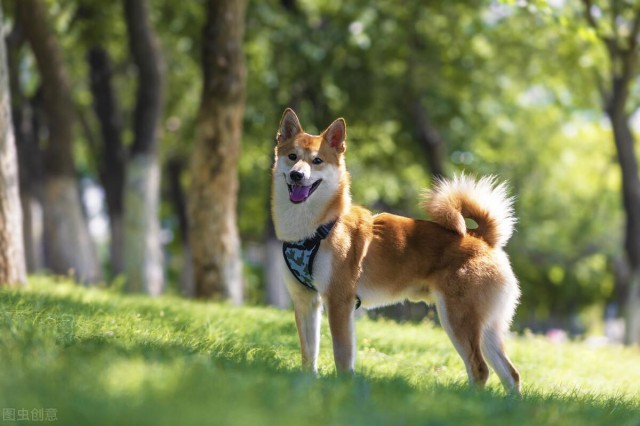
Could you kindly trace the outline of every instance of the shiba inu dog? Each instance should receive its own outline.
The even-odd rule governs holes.
[[[465,364],[470,383],[483,387],[489,375],[487,360],[508,391],[520,393],[520,376],[504,350],[503,337],[508,330],[520,294],[518,284],[503,248],[512,234],[514,223],[512,200],[507,195],[505,186],[489,176],[476,181],[463,175],[450,180],[440,180],[422,203],[431,220],[417,220],[385,213],[376,215],[361,207],[352,205],[350,193],[350,176],[345,167],[346,122],[340,117],[318,136],[305,133],[295,113],[289,108],[284,113],[276,136],[275,161],[272,171],[272,210],[277,237],[283,242],[283,261],[289,270],[285,273],[287,287],[292,297],[300,342],[303,367],[316,372],[319,347],[321,308],[323,303],[328,313],[336,369],[340,372],[353,372],[356,358],[354,314],[356,305],[371,308],[403,301],[435,301],[440,321]],[[477,224],[476,229],[467,229],[465,218],[472,218]]]

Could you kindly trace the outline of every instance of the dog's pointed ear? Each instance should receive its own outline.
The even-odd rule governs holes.
[[[279,130],[276,137],[276,142],[281,143],[285,141],[294,137],[303,131],[298,118],[294,111],[290,108],[286,108],[281,119]]]
[[[346,121],[342,118],[338,118],[323,132],[323,136],[330,146],[336,150],[341,153],[346,150]]]

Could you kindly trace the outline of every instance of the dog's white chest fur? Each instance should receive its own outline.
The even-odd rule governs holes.
[[[332,266],[333,254],[332,250],[326,247],[326,242],[323,243],[318,251],[314,260],[313,271],[313,280],[315,286],[321,294],[325,294],[328,290],[332,275]]]

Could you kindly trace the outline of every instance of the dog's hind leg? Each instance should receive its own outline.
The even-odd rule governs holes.
[[[483,388],[489,376],[489,369],[487,364],[483,357],[481,350],[481,337],[482,323],[476,312],[474,312],[467,304],[466,309],[460,309],[457,305],[440,292],[436,292],[436,304],[438,313],[442,326],[447,333],[458,353],[464,361],[470,383]]]
[[[504,264],[501,268],[503,278],[496,282],[501,283],[487,288],[493,289],[488,293],[492,296],[488,305],[489,319],[485,324],[483,331],[482,346],[482,351],[489,363],[500,379],[506,391],[520,395],[520,374],[504,351],[503,339],[508,329],[514,314],[518,299],[520,294],[516,278]],[[502,261],[506,263],[506,257],[502,257]]]
[[[320,337],[321,309],[322,308],[321,297],[317,292],[303,288],[299,284],[295,283],[289,286],[290,293],[293,301],[294,307],[295,317],[301,348],[302,365],[304,369],[317,373],[317,360],[319,351]]]
[[[500,379],[507,392],[511,392],[520,395],[520,376],[518,371],[508,357],[504,349],[503,338],[504,333],[502,325],[497,321],[490,324],[483,330],[482,347],[482,352],[488,358],[489,363]]]

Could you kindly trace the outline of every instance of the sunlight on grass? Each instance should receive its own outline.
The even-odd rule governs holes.
[[[152,388],[159,390],[168,390],[175,385],[174,380],[174,370],[168,370],[161,364],[149,362],[142,358],[135,358],[133,359],[127,359],[117,360],[109,365],[106,370],[99,373],[98,377],[103,386],[106,393],[111,395],[124,396],[132,398],[140,398],[144,396],[144,392]],[[178,372],[180,367],[173,366]]]
[[[323,323],[318,380],[300,371],[298,342],[292,312],[258,307],[243,307],[188,301],[173,297],[123,296],[108,290],[87,289],[46,278],[33,278],[27,290],[0,290],[0,358],[5,363],[0,373],[0,407],[58,407],[61,419],[77,424],[202,424],[215,417],[217,424],[368,424],[424,423],[427,419],[444,424],[479,424],[490,418],[493,424],[626,424],[636,426],[640,420],[640,350],[636,348],[608,347],[593,348],[578,342],[555,344],[535,335],[508,339],[508,351],[523,375],[524,393],[522,400],[506,396],[494,373],[485,392],[468,388],[464,366],[443,331],[430,323],[404,324],[363,318],[358,321],[358,347],[357,376],[353,381],[335,377],[328,326]]]

